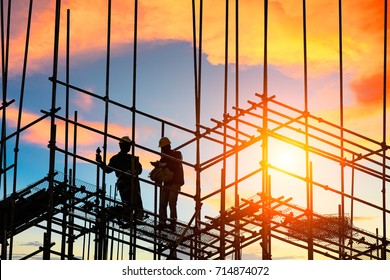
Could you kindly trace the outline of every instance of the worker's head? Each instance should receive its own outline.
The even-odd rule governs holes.
[[[131,140],[128,136],[124,136],[120,139],[119,144],[120,148],[122,152],[126,152],[126,153],[130,151],[131,141]]]
[[[169,139],[170,138],[164,137],[162,137],[159,141],[159,147],[163,150],[170,149],[170,145],[171,143]]]

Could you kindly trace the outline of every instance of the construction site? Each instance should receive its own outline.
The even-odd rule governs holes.
[[[69,43],[60,40],[60,34],[71,36],[70,21],[73,10],[64,10],[60,1],[56,1],[53,46],[53,72],[46,81],[50,86],[51,108],[41,108],[41,116],[27,124],[20,123],[23,108],[20,104],[19,126],[14,129],[7,116],[10,107],[22,103],[23,95],[17,100],[7,98],[7,31],[4,27],[10,25],[11,17],[2,1],[2,98],[1,177],[0,226],[1,259],[124,260],[152,259],[217,260],[243,260],[247,248],[255,248],[260,259],[267,260],[279,259],[279,253],[274,253],[276,244],[297,250],[308,260],[318,259],[341,260],[386,260],[390,258],[390,239],[387,232],[390,213],[388,188],[390,184],[390,157],[387,130],[386,89],[383,94],[383,135],[364,135],[344,127],[342,78],[340,82],[340,122],[336,123],[310,113],[308,106],[307,61],[304,53],[303,107],[298,108],[279,100],[277,93],[268,92],[268,1],[260,1],[263,12],[263,45],[258,46],[263,54],[262,88],[250,94],[252,98],[228,108],[228,62],[225,66],[223,113],[218,119],[204,114],[202,107],[202,1],[192,1],[193,44],[194,84],[192,99],[187,101],[195,108],[194,125],[184,127],[180,120],[164,119],[150,111],[138,108],[137,103],[143,96],[136,91],[137,71],[138,0],[134,0],[133,28],[133,71],[133,91],[128,94],[129,105],[110,97],[108,90],[101,94],[70,82],[68,63],[62,71],[66,74],[64,78],[57,74],[59,45],[66,46],[66,58],[71,60]],[[159,196],[162,185],[151,181],[146,170],[140,178],[142,187],[153,201],[145,210],[145,219],[135,219],[132,227],[124,226],[118,210],[123,206],[115,187],[107,183],[109,175],[103,172],[93,157],[87,157],[79,152],[78,134],[81,130],[103,141],[100,147],[104,162],[108,160],[108,142],[117,143],[123,135],[114,135],[109,132],[109,118],[113,108],[118,108],[131,119],[131,139],[136,139],[140,123],[147,123],[156,128],[156,137],[171,136],[172,130],[184,137],[182,142],[174,141],[173,150],[182,151],[185,177],[195,178],[186,182],[192,185],[180,190],[179,199],[191,214],[187,217],[179,216],[176,229],[159,228]],[[23,135],[43,121],[50,122],[50,131],[46,131],[48,157],[36,159],[37,164],[42,161],[49,167],[41,180],[21,186],[18,179],[24,172],[18,169],[19,142]],[[73,96],[70,92],[90,97],[102,110],[105,125],[100,129],[78,120],[78,112],[70,112],[69,103]],[[293,150],[301,161],[293,166],[286,166],[274,159],[277,149]],[[28,237],[30,232],[35,233],[30,241],[38,240],[42,243],[23,255],[15,252],[15,240]],[[133,140],[130,154],[149,154],[158,158],[162,154],[157,146],[148,146]],[[110,47],[111,1],[107,1],[107,65],[110,60]],[[366,228],[356,218],[364,213],[376,217],[374,227]],[[91,181],[82,180],[78,177],[80,166],[85,166],[94,171]],[[206,190],[204,180],[210,173],[219,179],[217,185]],[[240,1],[227,1],[226,9],[232,11],[239,10]],[[236,46],[225,45],[238,50],[239,37],[233,28],[230,34],[235,38]],[[372,190],[370,197],[366,197],[361,189],[370,187],[365,182],[371,182]],[[323,213],[317,205],[324,201],[328,208]],[[239,26],[238,12],[229,20]],[[29,13],[25,15],[30,23],[33,5],[31,0]],[[253,155],[253,162],[242,162],[249,155]],[[60,107],[57,100],[66,98],[67,102]],[[60,135],[57,130],[59,126],[66,128]],[[386,65],[384,71],[384,88],[386,88]],[[106,81],[110,81],[110,73],[107,67]],[[340,72],[342,77],[342,55],[340,55]],[[306,31],[304,16],[301,30]],[[203,124],[203,118],[208,118],[211,122]],[[238,84],[238,73],[232,83]],[[305,0],[301,8],[305,16]],[[61,30],[59,26],[68,26],[67,30]],[[301,46],[306,46],[305,35]],[[386,62],[386,50],[382,56]],[[236,63],[236,74],[240,63]],[[384,16],[387,25],[387,12]]]

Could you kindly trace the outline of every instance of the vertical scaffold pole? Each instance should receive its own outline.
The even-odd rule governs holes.
[[[311,189],[311,182],[310,173],[309,150],[309,139],[308,130],[309,126],[308,121],[309,116],[308,105],[308,91],[307,68],[307,36],[306,27],[306,2],[307,1],[303,0],[303,20],[304,56],[304,107],[305,129],[305,151],[306,173],[306,183],[307,205],[307,210],[309,229],[309,233],[312,232],[312,223],[313,211],[311,203],[312,196]],[[310,233],[307,239],[308,245],[308,259],[311,260],[313,259],[313,237]]]
[[[69,233],[68,252],[68,257],[72,259],[74,255],[74,237],[73,239],[74,231],[73,229],[74,225],[74,209],[76,180],[76,157],[73,157],[72,167],[71,171],[72,169],[71,175],[69,179],[69,183],[71,194],[71,204],[69,208],[70,212],[69,219],[69,230],[68,235]],[[74,111],[74,119],[73,142],[73,155],[77,155],[77,138],[78,111]]]
[[[104,99],[105,105],[104,126],[103,153],[103,162],[107,162],[107,147],[108,139],[107,141],[108,125],[109,100],[110,78],[110,56],[111,34],[111,0],[108,0],[107,11],[107,35],[106,64],[105,87],[105,95]],[[98,252],[96,256],[99,260],[106,259],[107,257],[107,250],[106,245],[107,241],[106,230],[106,218],[103,212],[105,210],[106,196],[106,173],[102,171],[102,189],[101,193],[97,188],[97,198],[101,197],[101,203],[99,200],[100,205],[97,219],[98,227],[97,225],[98,231]]]
[[[387,258],[386,253],[386,249],[388,245],[386,235],[387,237],[387,233],[386,226],[387,228],[386,209],[386,152],[389,147],[388,147],[386,143],[387,139],[386,140],[387,134],[386,130],[387,124],[387,110],[386,112],[387,104],[387,21],[388,1],[384,0],[384,53],[383,86],[383,133],[382,151],[383,155],[382,174],[383,172],[382,181],[382,196],[383,218],[382,216],[383,222],[383,227],[382,254],[381,259],[386,260]]]
[[[195,229],[200,229],[201,211],[201,187],[200,154],[200,124],[201,102],[201,94],[202,52],[202,46],[203,12],[203,0],[200,0],[199,9],[199,42],[198,51],[199,53],[197,58],[197,52],[196,45],[197,47],[196,30],[196,9],[195,0],[192,0],[193,34],[193,46],[194,68],[194,77],[195,97],[195,101],[196,141],[196,166],[195,170],[196,174],[196,183],[195,204],[196,212],[197,214],[195,218]],[[194,245],[195,249],[193,255],[191,253],[191,259],[193,258],[198,259],[198,254],[199,236],[197,236]]]
[[[66,86],[65,109],[65,135],[64,144],[65,148],[64,159],[64,181],[68,182],[67,189],[72,192],[71,185],[71,177],[68,177],[68,147],[69,121],[69,55],[70,27],[70,11],[68,8],[67,12],[66,45]],[[63,232],[61,244],[61,259],[65,259],[66,241],[67,216],[69,213],[69,205],[64,205],[63,210]],[[71,219],[70,214],[68,219]]]
[[[235,86],[236,84],[235,90],[236,94],[235,99],[235,104],[236,108],[239,108],[239,2],[240,1],[236,0],[235,5],[236,10],[235,11],[235,28],[236,33],[235,40],[235,75],[236,73],[235,80]],[[239,204],[238,179],[239,174],[238,170],[239,164],[239,156],[238,151],[235,155],[235,197],[235,206],[238,210]],[[234,258],[237,260],[241,259],[240,248],[240,220],[236,220],[235,223],[236,230]],[[235,132],[235,137],[236,141],[235,144],[238,149],[239,121],[237,117],[235,124],[236,131]],[[238,114],[238,111],[235,113]]]
[[[341,186],[341,211],[340,209],[341,215],[341,233],[342,235],[340,239],[340,248],[339,257],[342,258],[344,257],[344,243],[345,238],[344,234],[345,230],[345,226],[344,221],[345,217],[345,195],[344,197],[345,189],[345,172],[344,149],[344,110],[343,101],[344,97],[343,90],[343,55],[342,26],[342,0],[339,0],[339,65],[340,87],[340,154],[341,164],[340,162],[341,174],[340,182]]]
[[[134,7],[134,27],[133,50],[133,79],[132,102],[132,137],[131,154],[133,155],[132,159],[134,160],[135,150],[135,139],[136,121],[135,123],[136,115],[136,103],[137,75],[137,48],[138,16],[138,0],[135,0]],[[131,241],[130,244],[130,259],[136,260],[136,227],[130,229],[132,233],[130,236]],[[131,164],[132,168],[132,174],[135,175],[135,164]],[[134,205],[135,203],[134,199],[135,195],[130,196],[132,199],[131,204]],[[133,186],[135,185],[134,181],[136,177],[132,176],[131,178]],[[138,217],[134,216],[134,220]]]
[[[53,204],[53,195],[54,181],[55,163],[56,141],[56,131],[55,116],[56,104],[57,82],[58,59],[59,43],[60,21],[61,4],[61,0],[57,0],[56,3],[55,21],[54,42],[53,66],[52,87],[52,93],[51,116],[51,129],[49,146],[50,150],[49,173],[49,186],[48,190],[49,194],[48,215],[46,233],[44,237],[44,243],[43,260],[50,260],[50,254],[52,226]]]
[[[15,142],[15,146],[14,153],[15,151],[14,160],[15,167],[14,169],[13,192],[16,192],[17,182],[17,175],[18,157],[20,137],[20,133],[22,116],[24,101],[24,97],[25,81],[27,69],[27,65],[29,46],[30,31],[32,14],[33,0],[30,0],[28,16],[27,29],[25,47],[25,49],[23,67],[23,71],[21,85],[21,90],[19,104],[18,117]]]
[[[225,222],[226,200],[226,166],[227,134],[227,113],[228,91],[228,68],[229,60],[228,62],[229,40],[229,27],[229,0],[226,0],[225,19],[225,55],[224,78],[224,89],[223,124],[224,122],[223,131],[223,161],[221,187],[221,191],[220,212],[221,220],[220,243],[220,259],[225,259]]]
[[[262,250],[262,259],[267,260],[271,258],[270,234],[269,229],[269,222],[267,216],[267,211],[269,198],[270,194],[269,183],[268,160],[268,102],[268,0],[264,0],[264,37],[263,78],[263,92],[262,96],[263,100],[263,112],[262,137],[263,141],[262,146],[262,158],[261,162],[262,170],[262,182],[263,204],[262,202],[263,207],[262,211],[263,215],[263,220],[261,232],[262,232],[262,240],[261,244]]]
[[[197,54],[196,56],[197,50],[196,21],[196,9],[195,0],[192,0],[192,18],[193,52],[194,79],[194,89],[195,111],[195,119],[196,141],[196,164],[195,173],[196,179],[195,202],[195,208],[197,208],[200,201],[200,173],[199,169],[200,159],[200,149],[199,151],[200,143],[199,135],[200,133],[200,127],[199,129],[200,122],[199,107],[200,105],[199,100],[200,100],[198,88],[198,73]],[[195,258],[196,260],[197,252],[197,242],[194,243],[194,250],[191,250],[190,257],[191,260]],[[195,229],[198,229],[200,217],[198,213],[195,217]],[[196,237],[196,241],[198,240]]]
[[[69,132],[69,84],[70,80],[69,76],[70,76],[69,70],[70,64],[69,65],[70,57],[70,11],[68,8],[67,13],[67,23],[66,44],[66,83],[65,112],[65,135],[64,144],[65,148],[64,159],[64,170],[65,178],[67,178],[68,166],[68,158],[69,138],[68,140]]]
[[[4,200],[6,199],[7,193],[7,172],[6,139],[6,135],[7,117],[6,119],[7,107],[11,104],[7,102],[8,80],[8,71],[9,49],[10,28],[11,6],[12,1],[8,1],[7,26],[7,34],[5,39],[4,36],[4,10],[3,12],[4,4],[1,0],[1,32],[2,54],[2,106],[3,104],[2,113],[1,143],[0,150],[0,187],[3,181],[4,195]],[[4,227],[4,239],[2,245],[2,258],[6,259],[7,241],[6,227]],[[14,208],[14,202],[12,202],[12,212],[7,215],[4,215],[4,225],[7,225],[9,220],[11,223],[11,227],[12,227]],[[12,259],[12,245],[13,247],[12,236],[10,242],[10,247],[9,258]],[[4,177],[1,176],[4,174]]]
[[[33,4],[33,0],[30,0],[28,15],[26,35],[25,50],[24,57],[22,78],[21,85],[21,90],[19,104],[18,117],[15,142],[14,155],[14,163],[15,169],[14,167],[13,189],[13,193],[15,193],[17,188],[18,162],[18,158],[20,137],[20,133],[22,116],[24,101],[24,97],[25,81],[26,77],[28,56],[29,46],[29,42],[31,26],[32,10]],[[11,230],[11,234],[9,243],[10,253],[10,259],[11,259],[13,247],[13,236],[14,224],[13,226],[14,218],[14,214],[12,210],[10,220]]]

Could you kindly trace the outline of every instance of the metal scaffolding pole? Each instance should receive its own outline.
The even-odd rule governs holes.
[[[239,108],[240,105],[239,101],[240,97],[239,92],[239,2],[240,1],[236,0],[235,7],[235,30],[236,34],[235,39],[235,88],[235,107]],[[234,194],[235,200],[235,204],[234,202],[235,207],[239,207],[240,200],[239,193],[239,186],[238,182],[239,174],[239,155],[240,154],[236,153],[235,158],[235,183],[236,181]],[[241,222],[237,219],[235,225],[237,229],[235,233],[237,237],[235,238],[235,242],[236,250],[235,248],[234,258],[237,260],[241,259],[240,246],[240,231],[239,227]],[[239,144],[239,121],[237,117],[235,125],[236,132],[235,134],[236,142],[235,144],[237,148]],[[238,111],[235,112],[238,114]]]
[[[48,215],[46,233],[44,237],[44,243],[43,260],[50,260],[50,255],[52,227],[53,205],[53,192],[54,184],[55,162],[56,136],[56,121],[55,116],[57,93],[57,85],[55,81],[57,80],[58,64],[59,41],[60,25],[61,0],[56,1],[55,19],[54,42],[53,58],[52,91],[51,115],[50,124],[50,134],[49,149],[50,147],[49,172],[48,176],[49,178],[49,192]]]
[[[344,195],[345,191],[345,164],[343,163],[344,155],[344,102],[343,79],[343,51],[342,30],[343,32],[342,23],[342,0],[339,0],[339,60],[339,68],[340,86],[339,84],[340,92],[340,135],[340,157],[342,161],[340,165],[341,170],[340,171],[341,179],[340,177],[341,191],[341,222],[344,221],[345,215],[345,199]],[[340,238],[340,259],[344,258],[345,253],[342,248],[345,242],[344,238]],[[344,223],[342,222],[341,225],[342,228],[341,231],[344,232]]]
[[[261,135],[262,143],[262,158],[261,162],[262,172],[262,190],[264,202],[263,205],[263,213],[267,213],[268,203],[268,198],[270,195],[270,186],[268,168],[269,139],[268,132],[268,13],[269,9],[268,0],[264,0],[264,36],[263,79],[263,92],[261,96],[263,102],[263,114]],[[262,226],[261,231],[262,239],[261,243],[262,253],[262,259],[267,260],[271,259],[271,238],[269,228],[269,221],[267,215],[263,215]]]
[[[386,230],[387,225],[386,208],[387,207],[386,202],[386,179],[385,181],[386,173],[386,152],[390,147],[386,144],[387,138],[387,134],[386,130],[387,124],[387,29],[388,25],[387,21],[388,15],[388,1],[384,0],[384,52],[383,75],[383,131],[382,135],[383,135],[382,149],[383,157],[382,156],[383,161],[382,172],[383,172],[382,187],[382,203],[383,209],[382,213],[383,227],[383,237],[382,244],[381,257],[383,260],[387,260],[386,251],[387,246],[388,248],[387,235],[387,228]]]
[[[313,243],[312,228],[313,224],[312,217],[313,207],[312,203],[313,197],[311,180],[310,173],[310,169],[309,146],[309,123],[308,94],[308,84],[307,61],[307,40],[306,8],[306,2],[307,1],[303,0],[303,37],[304,59],[304,109],[305,131],[305,149],[306,175],[307,178],[306,183],[307,207],[308,213],[308,224],[309,232],[307,241],[308,243],[308,259],[311,260],[313,259]]]
[[[136,124],[135,119],[136,121],[136,100],[137,94],[136,96],[137,90],[137,48],[138,38],[137,34],[138,30],[138,0],[134,0],[134,32],[133,47],[134,45],[133,52],[133,80],[132,103],[132,141],[131,150],[132,158],[134,161],[135,150],[135,146]],[[131,229],[132,235],[129,237],[132,239],[131,244],[134,244],[130,248],[130,259],[136,259],[136,228]],[[131,172],[132,174],[136,174],[135,170],[135,162],[132,165],[133,170]],[[134,181],[135,177],[131,175],[132,184],[135,185]],[[131,195],[132,199],[133,199],[132,203],[134,206],[134,199],[135,195]],[[138,217],[134,216],[134,220]]]
[[[198,229],[200,226],[201,214],[201,175],[200,164],[201,160],[200,155],[200,131],[201,119],[200,121],[201,113],[201,96],[202,66],[202,56],[203,12],[203,0],[200,0],[199,7],[199,45],[197,43],[196,30],[196,1],[192,0],[192,22],[193,44],[193,54],[194,74],[194,78],[195,122],[195,130],[196,156],[195,171],[196,175],[195,198],[195,209],[196,213],[195,220],[195,229]],[[198,259],[198,248],[199,240],[197,239],[194,243],[194,247],[193,254],[191,254],[191,258]],[[198,58],[197,55],[197,46],[198,45]]]
[[[225,13],[225,54],[224,77],[224,85],[223,120],[224,118],[223,125],[223,154],[226,154],[227,130],[226,123],[228,100],[228,75],[229,57],[228,59],[229,46],[228,41],[229,43],[229,0],[226,0]],[[220,210],[221,218],[220,243],[220,259],[225,259],[225,224],[224,219],[226,207],[226,157],[224,157],[222,162],[221,181],[221,191]]]
[[[2,119],[1,134],[0,157],[0,186],[2,185],[4,189],[3,196],[5,201],[7,194],[7,170],[11,168],[7,166],[7,147],[5,139],[6,139],[7,123],[6,119],[7,113],[7,107],[13,102],[7,102],[8,80],[8,73],[9,51],[10,32],[11,22],[11,5],[12,1],[10,0],[8,2],[8,10],[7,15],[8,16],[4,17],[4,1],[1,1],[1,36],[2,58]],[[2,258],[6,259],[7,249],[7,242],[5,237],[2,243],[2,250],[1,254]],[[12,223],[13,215],[12,213],[7,213],[3,218],[4,224]],[[12,245],[13,243],[11,239],[9,256],[10,254],[10,260],[12,257]],[[6,24],[7,29],[6,32],[6,37],[4,33],[5,25],[4,19],[8,20]],[[6,236],[6,230],[3,235]]]

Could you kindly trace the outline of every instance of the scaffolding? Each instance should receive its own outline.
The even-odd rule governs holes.
[[[160,118],[137,108],[137,41],[138,1],[134,0],[133,88],[131,96],[132,105],[128,106],[111,98],[109,93],[110,69],[110,50],[111,0],[108,1],[107,31],[106,89],[104,94],[100,95],[72,84],[69,80],[70,30],[70,10],[67,10],[66,77],[64,82],[57,76],[61,10],[61,1],[57,0],[53,52],[53,74],[49,79],[51,86],[51,109],[41,111],[42,117],[22,127],[20,114],[17,130],[7,135],[7,108],[16,101],[7,99],[7,66],[4,54],[8,52],[8,38],[4,37],[4,19],[10,24],[10,12],[6,18],[2,13],[3,89],[1,155],[1,174],[4,192],[1,202],[1,259],[14,259],[14,238],[35,228],[42,234],[42,245],[35,251],[18,258],[28,259],[38,256],[44,259],[143,259],[145,252],[151,259],[242,259],[242,250],[255,245],[263,260],[273,259],[273,242],[281,242],[306,251],[308,260],[317,257],[333,259],[388,259],[390,255],[389,241],[386,230],[390,210],[386,202],[386,188],[390,183],[388,147],[386,140],[386,90],[384,90],[383,121],[383,139],[379,141],[347,129],[343,124],[341,1],[340,6],[340,125],[311,114],[308,107],[305,4],[303,0],[304,58],[304,110],[298,109],[277,100],[277,96],[268,93],[268,31],[268,1],[264,1],[264,49],[263,93],[253,93],[253,98],[244,105],[238,103],[239,66],[238,27],[236,31],[236,101],[232,115],[227,107],[229,8],[229,0],[226,5],[226,30],[224,88],[224,112],[220,119],[211,119],[213,126],[201,124],[202,32],[203,1],[192,1],[194,60],[195,127],[185,127],[175,122]],[[78,153],[77,130],[82,129],[103,138],[103,162],[107,161],[108,141],[120,140],[120,136],[109,134],[109,109],[113,107],[121,108],[131,116],[132,128],[131,139],[136,139],[137,129],[136,120],[144,119],[160,128],[161,137],[170,129],[178,130],[188,140],[176,146],[175,150],[191,149],[193,160],[181,160],[182,164],[195,175],[194,193],[180,192],[180,197],[192,202],[194,214],[186,221],[179,220],[176,231],[158,228],[158,199],[161,186],[145,178],[140,178],[142,184],[154,191],[154,209],[147,210],[148,218],[140,220],[130,227],[122,222],[120,211],[122,203],[116,196],[116,190],[106,184],[106,175],[94,160]],[[23,188],[17,186],[18,155],[20,134],[47,118],[50,122],[48,172],[43,179]],[[69,111],[70,90],[90,97],[99,102],[104,111],[104,127],[100,130],[78,120],[77,110],[71,118]],[[381,230],[374,233],[354,225],[354,211],[357,206],[382,214]],[[382,205],[378,205],[370,200],[355,193],[355,177],[371,179],[381,184]],[[299,170],[281,166],[274,160],[274,149],[278,144],[297,151],[303,160]],[[205,192],[202,183],[202,174],[211,169],[219,171],[220,183],[214,190]],[[76,174],[80,163],[96,166],[96,183],[78,180]],[[260,161],[248,171],[239,172],[242,165],[241,154],[258,153]],[[338,212],[332,215],[317,212],[315,206],[319,196],[324,196],[328,204],[334,204]],[[153,147],[144,146],[134,141],[132,145],[131,154],[141,151],[160,156],[160,152]],[[327,180],[327,174],[318,175],[325,164],[334,168],[339,183]],[[60,121],[65,124],[65,142],[63,146],[58,145],[57,125]],[[32,4],[30,0],[24,68],[24,76],[26,71]],[[7,143],[15,143],[13,164],[7,165]],[[57,106],[58,92],[63,89],[66,95],[66,106],[64,110]],[[203,206],[218,200],[219,211],[209,213]],[[296,203],[290,188],[304,187],[300,189],[303,199]],[[200,149],[210,143],[215,148],[203,156]],[[236,27],[239,23],[238,15],[239,1],[235,1]],[[6,182],[11,176],[15,177],[11,192]],[[64,165],[59,168],[56,158],[64,156]],[[23,89],[19,102],[21,115],[23,108]],[[68,142],[72,127],[74,136],[73,143]],[[351,193],[345,189],[351,180]],[[197,19],[200,28],[196,32]],[[386,86],[386,67],[384,82]],[[282,184],[280,178],[286,179]]]

